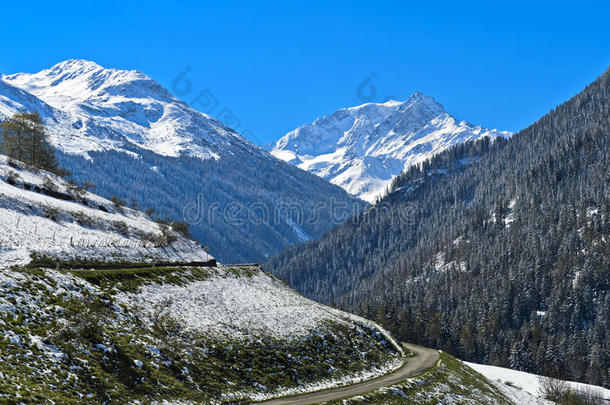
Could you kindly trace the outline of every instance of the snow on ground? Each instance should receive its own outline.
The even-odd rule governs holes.
[[[507,395],[513,401],[517,404],[552,404],[552,402],[543,399],[540,390],[539,376],[535,374],[494,366],[484,365],[473,363],[463,362],[481,374],[493,383]],[[592,385],[575,382],[566,382],[570,387],[576,391],[595,392],[595,395],[610,402],[610,390],[600,387]]]
[[[402,347],[382,328],[373,322],[352,314],[328,307],[303,297],[275,278],[261,271],[248,275],[225,271],[221,266],[207,280],[190,282],[185,285],[149,284],[141,287],[138,292],[121,292],[116,296],[117,302],[140,312],[140,318],[152,322],[160,307],[186,327],[196,331],[219,337],[246,338],[258,339],[267,336],[287,340],[297,340],[317,331],[327,329],[329,321],[352,326],[359,325],[378,334],[403,355]],[[358,383],[392,372],[402,365],[402,360],[397,356],[387,363],[356,374],[344,375],[340,378],[319,381],[314,384],[304,384],[277,392],[258,393],[250,398],[259,402],[274,397],[298,394]],[[241,397],[244,393],[225,394],[224,400]]]
[[[166,247],[156,247],[151,238],[163,236],[159,226],[143,213],[127,208],[116,208],[112,202],[81,189],[77,191],[62,179],[43,171],[36,172],[15,166],[6,156],[0,156],[0,267],[27,264],[31,259],[30,254],[34,252],[42,253],[61,260],[80,259],[111,261],[136,261],[146,259],[170,261],[207,261],[213,259],[199,245],[178,235],[176,242]],[[41,190],[50,186],[55,193],[74,197],[73,201],[57,198]]]
[[[397,350],[402,354],[402,348],[385,330],[369,320],[328,307],[303,297],[273,277],[261,271],[249,276],[232,272],[226,272],[221,268],[204,281],[196,281],[183,285],[153,284],[142,286],[137,293],[123,292],[118,294],[116,298],[119,303],[138,310],[142,318],[151,321],[160,307],[188,328],[202,333],[235,338],[259,338],[267,336],[288,340],[298,340],[313,332],[327,328],[329,321],[350,325],[361,325],[379,334]],[[292,395],[357,383],[388,373],[402,366],[402,360],[395,356],[390,362],[360,373],[345,375],[337,379],[320,381],[314,384],[305,384],[277,392],[256,394],[251,399],[257,402],[279,396]],[[241,397],[243,393],[226,394],[225,400]]]
[[[208,280],[192,282],[186,285],[151,284],[144,286],[136,293],[122,293],[117,296],[117,300],[129,306],[138,307],[145,316],[151,317],[160,305],[188,327],[200,332],[231,336],[272,336],[282,339],[297,339],[324,325],[327,320],[347,324],[358,323],[379,331],[398,351],[402,351],[400,347],[388,334],[374,323],[344,312],[333,309],[301,296],[273,277],[261,271],[249,276],[220,270],[213,273]]]

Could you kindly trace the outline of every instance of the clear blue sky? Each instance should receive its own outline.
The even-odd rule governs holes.
[[[339,108],[360,104],[371,95],[367,86],[358,97],[357,86],[374,73],[371,83],[377,90],[373,101],[382,101],[388,96],[403,100],[416,90],[434,97],[458,118],[489,127],[516,131],[526,126],[554,106],[579,91],[610,65],[610,2],[443,2],[361,2],[357,1],[249,2],[183,2],[178,5],[151,0],[137,5],[125,0],[93,2],[86,6],[59,1],[4,2],[2,9],[0,73],[36,72],[65,59],[78,58],[93,60],[103,66],[141,70],[170,89],[174,78],[188,66],[192,92],[182,97],[189,103],[197,93],[208,89],[219,103],[212,116],[228,108],[241,123],[237,131],[250,130],[262,143],[273,140],[296,127]]]

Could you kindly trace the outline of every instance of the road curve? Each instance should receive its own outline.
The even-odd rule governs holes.
[[[391,373],[380,377],[357,384],[304,394],[271,400],[260,403],[267,405],[302,405],[315,404],[342,399],[367,393],[383,387],[395,384],[420,373],[434,366],[439,358],[439,354],[437,350],[430,349],[414,345],[403,343],[403,346],[412,351],[416,357],[409,357],[405,358],[405,363],[402,367]]]

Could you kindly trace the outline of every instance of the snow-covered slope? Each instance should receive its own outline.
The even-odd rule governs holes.
[[[194,237],[210,246],[211,250],[220,260],[234,262],[259,261],[293,244],[317,237],[334,226],[330,201],[347,204],[349,213],[358,212],[364,205],[338,187],[275,158],[262,148],[253,144],[220,122],[190,107],[148,76],[138,71],[107,69],[93,62],[82,60],[69,60],[37,73],[20,73],[0,76],[0,121],[19,111],[38,111],[43,119],[52,144],[57,148],[60,164],[74,172],[77,182],[89,181],[95,185],[97,193],[105,197],[116,195],[128,201],[134,200],[142,207],[155,209],[160,216],[178,220],[188,219]],[[185,208],[191,208],[191,216],[185,215]],[[227,214],[237,213],[238,219]]]
[[[469,366],[484,376],[493,383],[508,397],[516,404],[532,404],[549,405],[554,403],[544,399],[539,376],[538,375],[516,370],[494,366],[465,362]],[[575,382],[566,381],[565,383],[568,388],[578,393],[592,396],[598,400],[610,401],[610,390],[597,386]]]
[[[484,137],[510,136],[510,132],[487,129],[454,119],[435,99],[417,92],[404,102],[390,101],[381,104],[371,103],[339,110],[330,115],[322,117],[287,134],[279,140],[266,147],[275,156],[301,168],[316,174],[343,188],[351,194],[372,202],[385,191],[393,178],[407,167],[425,160],[433,155],[459,143]]]
[[[61,261],[81,260],[112,262],[168,261],[177,262],[207,262],[213,259],[197,242],[186,239],[167,228],[166,234],[171,236],[165,241],[172,243],[163,243],[163,233],[159,225],[142,213],[128,208],[114,206],[112,202],[70,184],[47,172],[29,170],[21,163],[0,155],[0,267],[28,264],[35,253]]]

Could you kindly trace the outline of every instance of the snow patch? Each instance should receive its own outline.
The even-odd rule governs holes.
[[[544,399],[540,391],[540,384],[539,375],[529,373],[500,367],[464,362],[470,367],[484,376],[505,393],[512,400],[518,404],[551,404],[553,403]],[[568,381],[567,384],[576,391],[594,391],[598,397],[607,401],[610,400],[610,390],[601,387],[575,382]]]

